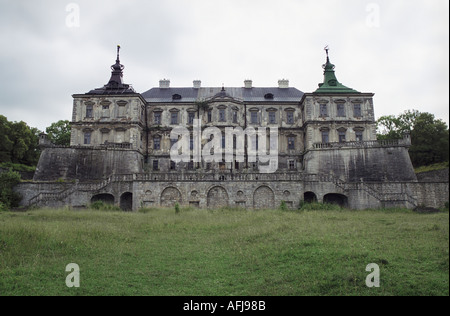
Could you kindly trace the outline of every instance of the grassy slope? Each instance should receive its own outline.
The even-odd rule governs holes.
[[[172,210],[153,210],[147,213],[127,213],[94,211],[42,210],[23,213],[0,213],[0,295],[263,295],[449,295],[449,213],[417,214],[410,211],[306,211],[300,212],[224,210],[220,211],[192,210],[177,214]],[[365,286],[366,265],[373,262],[380,265],[381,288],[369,288]],[[66,265],[73,262],[80,266],[81,287],[77,288],[66,288]]]

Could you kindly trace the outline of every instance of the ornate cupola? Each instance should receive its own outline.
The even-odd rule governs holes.
[[[123,84],[122,80],[123,78],[123,70],[125,67],[121,64],[120,63],[120,58],[119,54],[120,50],[120,45],[117,45],[117,57],[116,62],[115,64],[111,66],[112,74],[110,79],[107,85],[110,86],[116,86],[116,87]]]
[[[101,88],[99,88],[89,91],[88,94],[125,94],[136,93],[134,89],[128,84],[123,84],[123,71],[125,67],[120,62],[120,58],[119,54],[120,50],[120,45],[117,45],[117,54],[116,63],[111,66],[112,73],[109,82]]]
[[[335,94],[333,93],[360,93],[360,92],[345,86],[340,83],[337,79],[335,73],[335,66],[330,61],[328,50],[329,50],[328,45],[325,49],[327,56],[326,63],[322,66],[324,70],[324,82],[319,84],[319,88],[313,93]]]

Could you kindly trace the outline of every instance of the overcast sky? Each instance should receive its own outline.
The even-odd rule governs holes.
[[[116,55],[116,45],[121,44],[121,63],[125,65],[124,80],[141,93],[159,85],[159,79],[171,79],[171,86],[190,87],[195,79],[202,80],[202,86],[219,87],[223,85],[231,87],[242,87],[245,79],[252,79],[255,87],[277,86],[278,79],[289,79],[290,85],[304,92],[313,92],[323,79],[322,65],[326,61],[324,47],[329,44],[331,62],[336,65],[336,76],[341,83],[362,92],[374,92],[375,117],[392,114],[397,115],[408,109],[429,112],[449,123],[449,0],[179,0],[104,0],[74,1],[52,0],[0,0],[0,76],[0,113],[12,121],[25,121],[28,125],[43,130],[53,122],[63,119],[72,120],[72,94],[84,93],[107,84]]]

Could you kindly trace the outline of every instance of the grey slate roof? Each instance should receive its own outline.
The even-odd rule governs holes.
[[[237,101],[244,102],[300,102],[304,94],[303,92],[295,88],[284,88],[273,87],[259,88],[255,87],[251,88],[241,88],[225,87],[223,92],[222,88],[214,87],[203,87],[198,89],[192,88],[175,87],[171,88],[153,88],[141,94],[146,101],[151,103],[154,102],[168,103],[193,102],[203,100],[226,98],[231,98]],[[273,94],[273,99],[267,99],[264,97],[268,94]],[[174,100],[173,96],[177,94],[180,95],[181,99]]]

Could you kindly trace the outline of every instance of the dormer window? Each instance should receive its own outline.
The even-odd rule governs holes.
[[[268,93],[264,95],[264,98],[268,100],[273,100],[274,99],[274,95],[272,93]]]
[[[182,98],[182,96],[178,94],[173,94],[172,96],[172,100],[181,100]]]

